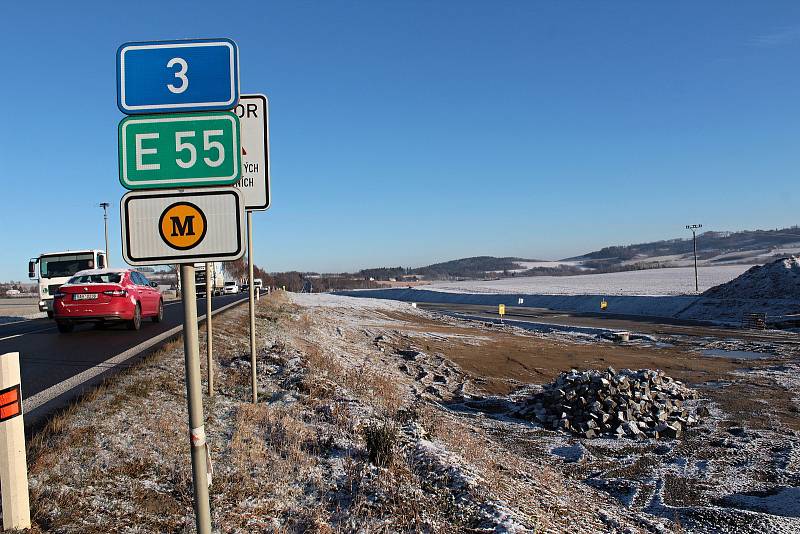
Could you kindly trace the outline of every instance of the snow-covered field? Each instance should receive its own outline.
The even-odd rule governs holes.
[[[550,276],[520,277],[486,281],[435,282],[424,288],[439,291],[462,293],[513,293],[547,295],[643,295],[655,296],[695,294],[694,268],[690,267],[654,269],[613,273],[566,276]],[[699,285],[701,292],[709,288],[732,280],[751,267],[751,265],[726,265],[703,267],[698,268]]]
[[[546,261],[519,261],[515,262],[519,267],[518,269],[489,271],[487,272],[497,274],[506,272],[511,273],[522,273],[529,269],[540,268],[548,268],[553,269],[565,266],[577,267],[582,270],[586,270],[588,268],[582,266],[582,261],[555,261],[557,260],[550,261],[544,260]]]
[[[341,310],[345,309],[353,311],[360,310],[395,311],[408,311],[409,305],[403,302],[388,300],[366,298],[362,299],[355,299],[329,294],[319,293],[315,294],[291,293],[291,298],[292,302],[301,306],[309,308],[333,308]]]
[[[568,266],[581,267],[583,262],[577,261],[569,261],[563,260],[561,261],[521,261],[516,263],[521,266],[525,269],[542,268],[542,267],[549,268],[554,268],[562,266]]]

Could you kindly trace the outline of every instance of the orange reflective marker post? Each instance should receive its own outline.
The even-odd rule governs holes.
[[[25,442],[20,380],[19,353],[5,353],[0,358],[0,487],[2,495],[3,530],[31,528]]]
[[[0,393],[0,423],[21,414],[20,391],[20,385],[18,385],[3,389]]]

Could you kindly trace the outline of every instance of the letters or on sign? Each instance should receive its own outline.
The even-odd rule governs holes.
[[[259,210],[266,210],[270,204],[269,164],[268,101],[266,95],[241,95],[239,103],[232,111],[240,118],[242,172],[241,177],[235,186],[242,191],[246,210],[252,211]]]
[[[498,308],[498,312],[501,316],[505,315],[505,305],[503,304],[499,304]]]
[[[16,385],[0,390],[0,422],[2,422],[22,414],[21,402],[20,385],[16,383]]]
[[[239,79],[238,48],[232,40],[222,39],[204,39],[125,43],[117,50],[117,101],[119,109],[126,114],[158,113],[232,109],[239,99]]]
[[[211,185],[232,185],[241,177],[240,140],[239,118],[232,112],[209,112],[126,117],[119,124],[119,157],[120,183],[129,189],[177,188],[181,187]]]
[[[240,192],[233,187],[178,190],[142,191],[129,192],[122,198],[120,208],[124,260],[131,265],[152,265],[168,263],[187,263],[237,260],[244,252],[244,207]]]

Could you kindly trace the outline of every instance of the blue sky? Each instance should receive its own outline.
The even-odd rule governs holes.
[[[700,222],[710,229],[773,228],[797,224],[800,126],[800,2],[609,2],[333,1],[315,2],[83,2],[4,2],[0,19],[1,118],[0,279],[25,279],[27,259],[44,251],[102,246],[102,213],[97,202],[111,201],[111,263],[120,263],[118,201],[124,192],[118,181],[116,125],[124,117],[115,106],[115,50],[123,41],[228,36],[240,45],[242,92],[265,92],[271,99],[272,209],[254,215],[256,262],[270,270],[338,271],[385,265],[415,266],[466,256],[488,254],[554,259],[606,246],[682,236],[687,223]]]

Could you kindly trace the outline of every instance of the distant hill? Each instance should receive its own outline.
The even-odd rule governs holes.
[[[507,257],[478,256],[439,263],[416,269],[411,269],[411,274],[419,275],[429,278],[442,278],[465,277],[469,278],[484,277],[489,273],[498,275],[513,271],[518,272],[520,268],[520,262],[534,261],[521,258]]]
[[[366,278],[374,278],[378,280],[384,280],[406,276],[416,276],[428,279],[477,278],[482,278],[490,274],[497,276],[513,271],[518,272],[524,269],[519,262],[535,261],[520,258],[508,257],[477,256],[448,261],[418,268],[386,267],[360,270],[358,274]]]
[[[356,275],[367,279],[384,280],[417,277],[427,280],[493,278],[518,276],[567,275],[685,266],[693,265],[693,249],[692,238],[688,237],[637,244],[607,247],[582,255],[558,261],[546,261],[509,257],[480,256],[458,259],[417,268],[389,267],[362,270]],[[750,264],[763,264],[793,255],[800,255],[800,226],[782,229],[729,232],[708,231],[698,235],[697,241],[699,265]]]
[[[773,230],[758,230],[734,232],[722,232],[710,231],[697,235],[698,261],[703,265],[764,263],[800,252],[800,226]],[[641,268],[648,267],[663,267],[686,266],[693,264],[693,249],[692,238],[684,238],[621,246],[610,246],[568,260],[580,262],[585,267],[596,270],[637,265]]]

